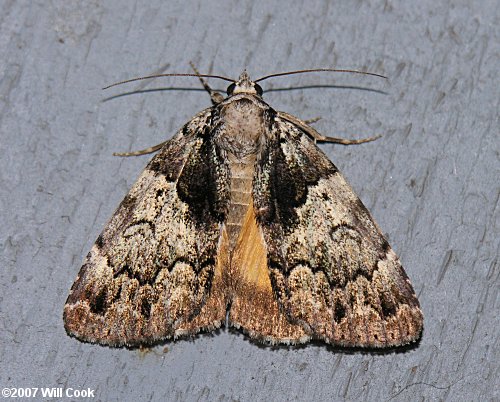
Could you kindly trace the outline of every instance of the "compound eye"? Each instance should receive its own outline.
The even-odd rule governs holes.
[[[232,83],[227,89],[227,95],[232,95],[233,92],[236,86],[236,83]]]
[[[256,84],[254,84],[254,87],[256,91],[259,96],[262,96],[263,92],[263,91],[260,85]]]

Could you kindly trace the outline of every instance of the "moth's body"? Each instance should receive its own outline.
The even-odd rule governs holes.
[[[262,100],[260,88],[244,73],[229,89],[227,98],[221,99],[210,91],[214,105],[195,116],[154,157],[115,213],[87,257],[68,298],[64,314],[67,332],[82,340],[114,346],[137,346],[217,328],[229,318],[229,325],[243,329],[251,338],[271,343],[301,343],[313,338],[344,346],[385,347],[409,343],[420,336],[423,321],[417,298],[396,256],[366,209],[336,169],[310,138],[326,139],[300,119],[273,109]]]
[[[220,116],[223,123],[224,135],[214,139],[226,154],[231,175],[231,184],[228,214],[225,226],[228,233],[230,248],[232,254],[242,227],[245,215],[251,203],[252,183],[255,172],[255,165],[259,151],[265,142],[266,128],[264,120],[264,111],[269,108],[265,103],[251,94],[240,94],[233,96],[227,104],[222,104]]]

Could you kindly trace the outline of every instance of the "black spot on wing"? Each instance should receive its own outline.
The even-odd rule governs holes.
[[[103,315],[107,307],[106,301],[107,295],[106,287],[102,287],[102,288],[97,294],[93,294],[89,293],[87,299],[89,302],[90,310],[95,314],[99,315]]]
[[[333,313],[333,318],[336,323],[340,323],[341,321],[347,314],[346,308],[343,302],[344,301],[340,299],[336,299],[334,302]]]
[[[96,240],[95,245],[96,243],[96,245],[100,250],[103,247],[104,243],[104,239],[102,234],[100,234]]]

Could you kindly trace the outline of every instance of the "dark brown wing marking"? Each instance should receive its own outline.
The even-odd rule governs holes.
[[[67,332],[81,340],[115,346],[125,345],[130,346],[154,343],[159,340],[187,333],[196,333],[201,329],[218,327],[225,318],[226,290],[219,278],[217,256],[229,182],[229,172],[225,161],[211,139],[214,109],[210,108],[197,115],[153,158],[116,211],[89,253],[73,286],[64,309],[64,319]],[[214,303],[209,294],[219,297],[219,303]],[[208,299],[211,309],[203,309]],[[199,191],[201,181],[204,191]]]
[[[335,167],[298,126],[277,117],[270,140],[258,163],[254,187],[254,200],[257,218],[264,235],[272,286],[281,307],[291,322],[300,323],[307,333],[331,343],[339,345],[381,347],[405,344],[419,338],[423,324],[423,317],[414,291],[396,255],[387,242],[368,211]]]

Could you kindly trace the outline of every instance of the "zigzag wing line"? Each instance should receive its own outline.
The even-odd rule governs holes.
[[[224,318],[225,306],[221,306],[208,317],[197,318],[196,325],[185,325],[202,311],[214,279],[223,214],[223,199],[218,211],[204,207],[209,204],[204,197],[181,199],[179,193],[180,181],[187,196],[200,179],[213,173],[209,170],[200,170],[207,156],[217,153],[210,140],[213,109],[207,109],[196,116],[168,142],[151,161],[120,205],[90,251],[73,286],[64,309],[65,326],[68,333],[82,340],[114,346],[147,344],[185,333],[195,333],[204,328],[217,327]],[[205,189],[205,197],[218,197],[227,175],[219,174],[211,187]],[[219,294],[224,295],[225,289],[218,289]]]
[[[396,255],[385,239],[368,211],[335,167],[298,126],[278,118],[274,130],[274,140],[269,142],[268,159],[259,161],[256,179],[258,194],[272,194],[276,188],[288,188],[289,193],[272,206],[261,201],[256,208],[262,212],[258,219],[266,241],[271,282],[281,307],[291,322],[300,323],[308,333],[327,342],[344,346],[379,347],[394,346],[408,343],[419,338],[423,324],[423,318],[416,295]],[[279,166],[280,172],[267,172],[274,166]]]

